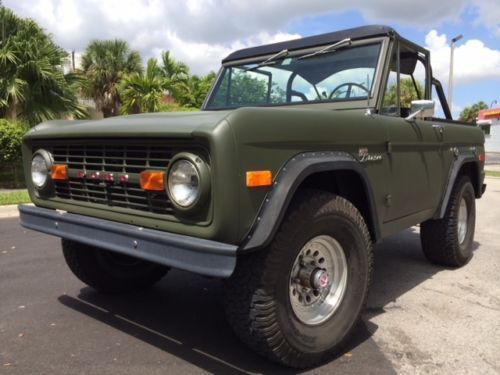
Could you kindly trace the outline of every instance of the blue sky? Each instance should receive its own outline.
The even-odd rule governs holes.
[[[211,70],[217,70],[222,58],[234,50],[260,44],[269,43],[369,24],[385,24],[394,27],[401,35],[431,50],[434,73],[446,88],[448,80],[449,52],[449,39],[458,34],[463,34],[465,38],[458,42],[455,52],[454,94],[453,98],[455,115],[465,106],[470,105],[479,100],[484,100],[488,105],[496,99],[500,105],[500,7],[497,0],[448,0],[440,2],[435,0],[351,0],[347,2],[340,0],[269,0],[261,4],[244,0],[186,0],[180,1],[142,0],[3,0],[4,4],[21,16],[33,18],[52,34],[57,43],[69,51],[75,50],[78,58],[91,39],[121,38],[127,40],[134,49],[139,50],[144,59],[158,56],[162,50],[170,50],[176,58],[187,63],[195,74],[204,74]]]

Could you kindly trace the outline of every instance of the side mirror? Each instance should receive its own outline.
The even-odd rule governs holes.
[[[434,113],[435,104],[433,100],[415,100],[411,102],[411,111],[409,116],[404,119],[411,120],[415,118],[422,119],[429,117],[433,117]]]

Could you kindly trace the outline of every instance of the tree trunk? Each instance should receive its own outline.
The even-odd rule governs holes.
[[[17,104],[15,103],[11,103],[8,107],[6,113],[6,118],[11,121],[13,122],[17,121]]]
[[[121,104],[119,100],[114,100],[113,113],[114,116],[118,116],[120,112],[119,113],[120,105]]]

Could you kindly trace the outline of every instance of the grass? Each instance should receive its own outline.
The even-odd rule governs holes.
[[[0,192],[0,206],[5,205],[11,205],[31,202],[27,191],[23,190],[22,191],[4,192]]]
[[[486,176],[493,177],[500,177],[500,171],[491,171],[485,170],[485,172]]]

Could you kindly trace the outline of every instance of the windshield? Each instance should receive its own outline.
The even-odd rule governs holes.
[[[235,108],[245,106],[262,106],[354,100],[366,100],[371,94],[380,48],[380,43],[372,44],[334,50],[330,52],[304,58],[299,55],[292,57],[281,57],[265,65],[259,66],[259,62],[241,65],[228,66],[224,68],[206,105],[205,109],[220,109]]]

